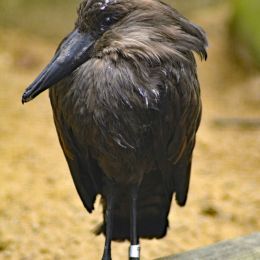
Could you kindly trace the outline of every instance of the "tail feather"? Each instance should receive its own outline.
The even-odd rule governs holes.
[[[166,194],[165,191],[161,175],[159,172],[155,171],[146,175],[141,185],[138,200],[137,214],[138,232],[140,238],[146,238],[150,239],[155,238],[161,238],[166,235],[168,226],[168,219],[167,219],[171,204],[172,194]],[[128,196],[128,192],[126,188],[122,189],[119,193],[113,214],[114,214],[114,222],[113,235],[112,239],[117,241],[130,240],[130,205]],[[106,225],[105,221],[96,229],[95,233],[98,235],[102,233],[105,234]],[[103,200],[103,207],[104,215],[106,208],[106,204]]]

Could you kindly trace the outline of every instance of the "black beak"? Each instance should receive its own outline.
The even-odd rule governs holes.
[[[89,59],[90,59],[94,44],[94,39],[91,35],[86,33],[82,33],[77,30],[75,30],[62,42],[56,53],[51,61],[35,80],[25,91],[22,97],[22,103],[28,102],[33,99],[42,92],[61,80],[67,76],[71,73],[77,68]]]

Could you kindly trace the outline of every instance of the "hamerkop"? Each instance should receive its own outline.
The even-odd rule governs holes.
[[[129,252],[130,259],[140,259],[139,238],[161,238],[166,235],[168,224],[167,219],[173,194],[179,206],[184,206],[187,198],[195,136],[201,119],[201,108],[200,91],[193,51],[206,59],[207,55],[206,51],[207,41],[203,30],[189,21],[171,7],[157,0],[83,0],[79,7],[77,19],[74,30],[62,41],[49,64],[38,77],[26,90],[22,98],[23,103],[31,100],[50,87],[50,98],[56,127],[60,143],[69,166],[76,188],[83,203],[90,214],[94,208],[94,203],[97,195],[101,194],[104,213],[104,222],[96,232],[105,234],[106,240],[102,259],[111,259],[111,240],[130,240],[131,244]]]

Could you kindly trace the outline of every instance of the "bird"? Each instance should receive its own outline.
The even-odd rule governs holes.
[[[97,228],[96,234],[105,234],[105,242],[102,260],[112,259],[111,246],[112,241],[130,241],[129,259],[140,259],[140,238],[161,238],[165,236],[169,227],[168,218],[173,196],[179,206],[185,206],[189,187],[193,151],[195,144],[197,131],[200,125],[202,106],[195,53],[202,59],[207,59],[207,39],[205,31],[180,14],[177,10],[167,4],[157,0],[83,0],[79,5],[74,29],[62,41],[50,62],[22,95],[22,103],[29,102],[48,88],[57,135],[78,193],[87,211],[91,213],[98,195],[101,195],[101,202],[103,209],[103,223]]]

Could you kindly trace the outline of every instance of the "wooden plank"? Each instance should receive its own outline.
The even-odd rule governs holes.
[[[255,233],[251,235],[232,240],[223,241],[209,246],[182,253],[174,256],[164,257],[156,260],[260,260],[260,233]]]

